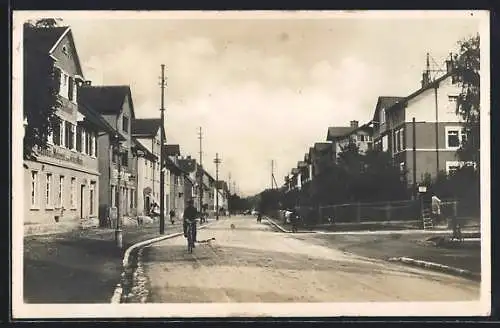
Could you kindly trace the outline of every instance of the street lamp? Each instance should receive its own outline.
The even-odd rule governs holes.
[[[120,190],[121,186],[121,164],[123,152],[121,148],[122,144],[119,140],[119,136],[115,134],[115,141],[113,150],[115,155],[117,155],[117,162],[118,170],[117,179],[116,196],[117,208],[116,215],[117,213],[115,232],[115,238],[118,248],[123,249],[123,235],[121,217],[121,199],[120,194],[121,194]]]

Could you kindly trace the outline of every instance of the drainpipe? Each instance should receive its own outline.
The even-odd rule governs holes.
[[[439,123],[438,114],[438,97],[437,92],[438,86],[437,84],[434,88],[435,104],[435,121],[436,119],[435,126],[435,140],[436,160],[436,179],[440,171],[439,167],[439,126],[438,121]]]

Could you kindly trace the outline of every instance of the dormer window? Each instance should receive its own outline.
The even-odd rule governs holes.
[[[380,110],[380,125],[386,124],[385,123],[385,110],[384,108]]]
[[[63,45],[62,50],[62,52],[66,55],[68,55],[68,50],[66,45]]]
[[[127,116],[123,116],[122,123],[122,130],[127,133],[128,133],[128,130],[129,120]]]

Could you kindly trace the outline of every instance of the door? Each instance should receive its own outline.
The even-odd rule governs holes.
[[[84,217],[84,193],[85,185],[81,185],[80,192],[80,218],[83,219]]]

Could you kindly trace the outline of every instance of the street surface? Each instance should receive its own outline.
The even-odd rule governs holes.
[[[227,219],[223,219],[198,232],[198,240],[217,239],[208,244],[198,244],[193,254],[187,254],[186,239],[181,237],[170,239],[154,244],[144,250],[143,266],[150,283],[149,303],[197,302],[359,302],[382,301],[470,301],[479,299],[479,283],[456,277],[378,260],[347,254],[333,246],[323,245],[310,241],[304,236],[276,232],[267,222],[257,223],[254,216],[234,216]],[[236,227],[231,229],[231,223]]]

